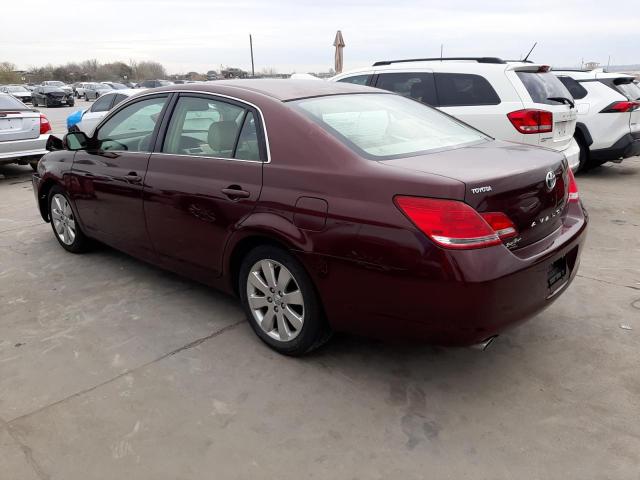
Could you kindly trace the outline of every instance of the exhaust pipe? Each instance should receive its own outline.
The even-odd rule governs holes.
[[[470,348],[482,351],[485,351],[489,346],[497,337],[499,335],[495,335],[490,337],[479,343],[473,345],[472,344]]]

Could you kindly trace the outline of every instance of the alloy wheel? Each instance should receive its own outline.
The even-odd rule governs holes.
[[[72,245],[74,242],[77,234],[76,230],[75,217],[68,201],[64,195],[60,194],[55,194],[51,200],[51,219],[56,233],[61,242],[67,245]]]
[[[303,328],[305,316],[305,308],[303,296],[298,283],[289,269],[282,264],[272,259],[264,259],[255,263],[250,269],[246,286],[248,302],[253,318],[263,331],[273,339],[283,342],[289,342],[298,336]]]

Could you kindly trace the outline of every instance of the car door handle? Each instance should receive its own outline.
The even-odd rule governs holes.
[[[136,174],[138,173],[135,172],[128,172],[130,173],[122,177],[125,181],[133,183],[138,183],[142,181],[142,177]]]
[[[222,189],[221,192],[228,197],[233,200],[233,199],[246,198],[250,197],[250,192],[241,189],[240,187],[233,186],[231,187]]]

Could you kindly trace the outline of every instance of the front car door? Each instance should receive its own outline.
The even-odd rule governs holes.
[[[262,164],[268,157],[260,112],[252,106],[240,102],[205,94],[184,93],[175,99],[171,117],[164,120],[165,139],[160,138],[150,159],[144,189],[144,208],[150,240],[166,267],[186,273],[205,282],[220,274],[224,246],[230,234],[253,210],[260,194],[262,183]]]
[[[138,256],[148,256],[152,254],[144,223],[142,196],[143,182],[152,146],[165,108],[168,103],[169,94],[157,94],[143,97],[115,111],[99,125],[89,142],[87,150],[76,151],[69,188],[70,193],[77,207],[79,218],[87,235]]]

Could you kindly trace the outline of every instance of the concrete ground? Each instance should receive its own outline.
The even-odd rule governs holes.
[[[0,478],[26,480],[298,479],[639,479],[640,470],[640,158],[609,165],[578,177],[581,194],[591,214],[590,232],[578,277],[562,298],[537,318],[502,336],[485,352],[424,346],[396,346],[340,335],[315,354],[299,359],[280,356],[257,341],[235,300],[104,247],[82,256],[64,252],[37,213],[31,188],[29,167],[0,167],[0,320]]]

